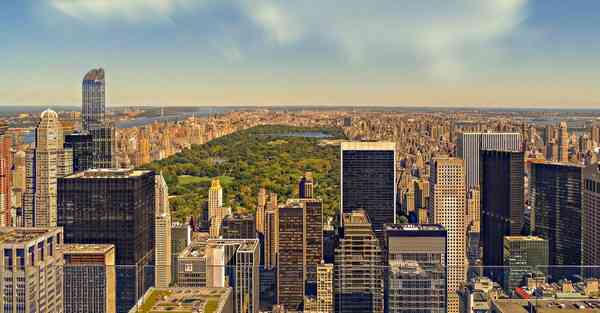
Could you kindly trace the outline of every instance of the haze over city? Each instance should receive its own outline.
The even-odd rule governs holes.
[[[345,1],[342,7],[338,1],[301,1],[127,0],[72,1],[68,0],[2,2],[0,13],[0,69],[0,105],[78,105],[80,94],[77,90],[81,74],[91,67],[102,66],[108,70],[107,106],[134,105],[356,105],[592,108],[599,105],[600,90],[597,86],[600,69],[597,13],[600,8],[598,1],[521,0],[451,1]]]

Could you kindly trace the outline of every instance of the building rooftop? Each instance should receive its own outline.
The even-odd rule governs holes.
[[[113,244],[64,244],[63,247],[63,254],[96,254],[100,253],[104,254],[109,251],[115,248]]]
[[[105,73],[103,68],[99,68],[97,69],[93,69],[87,72],[85,76],[84,75],[84,80],[103,81],[104,81],[105,77]]]
[[[596,299],[586,299],[584,300],[533,300],[529,301],[525,300],[493,300],[493,306],[498,309],[494,312],[505,313],[526,313],[530,312],[545,313],[600,313],[600,300]],[[535,307],[534,311],[527,310],[530,306]]]
[[[91,169],[86,171],[78,172],[67,176],[64,178],[123,178],[138,177],[153,171],[148,170],[123,169]]]
[[[184,288],[162,289],[150,288],[141,300],[128,312],[133,313],[218,313],[223,312],[227,302],[230,297],[232,292],[230,288]]]
[[[385,230],[391,230],[412,231],[443,231],[445,230],[443,226],[438,224],[385,224],[384,229]]]
[[[377,141],[348,141],[341,143],[341,148],[344,152],[344,150],[367,151],[371,150],[373,151],[390,150],[394,151],[396,146],[395,142]]]
[[[344,213],[343,216],[343,225],[358,224],[370,224],[370,221],[366,212],[366,211],[365,211],[361,209],[354,211],[350,213]]]
[[[193,243],[187,246],[179,255],[179,257],[192,258],[200,258],[205,257],[206,245],[206,243],[202,242],[193,242]]]
[[[504,239],[506,241],[544,241],[546,240],[542,238],[537,236],[505,236]]]
[[[34,240],[51,232],[59,230],[61,228],[20,228],[4,227],[0,227],[0,243],[9,244],[23,243]]]

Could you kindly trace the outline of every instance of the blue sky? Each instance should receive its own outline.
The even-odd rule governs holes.
[[[600,18],[600,1],[518,0],[374,0],[304,0],[25,0],[2,2],[0,9],[0,105],[80,104],[80,80],[88,69],[101,66],[108,72],[108,105],[400,105],[556,107],[600,107]]]

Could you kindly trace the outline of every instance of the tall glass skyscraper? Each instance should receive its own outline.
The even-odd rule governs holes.
[[[532,206],[532,226],[534,233],[548,241],[550,259],[548,264],[562,266],[551,268],[550,272],[555,280],[574,274],[580,274],[577,266],[581,264],[582,218],[582,177],[583,167],[576,164],[540,162],[533,162],[531,166],[529,189],[530,202]]]
[[[104,123],[105,119],[105,74],[104,69],[99,68],[97,69],[93,69],[86,73],[83,79],[82,88],[82,127],[84,130],[88,130],[96,125]]]
[[[350,213],[358,209],[364,209],[367,213],[374,230],[381,234],[384,223],[395,223],[396,209],[396,190],[395,143],[391,142],[344,142],[341,146],[341,213]]]

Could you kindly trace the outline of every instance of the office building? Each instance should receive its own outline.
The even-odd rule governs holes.
[[[86,73],[83,79],[82,86],[82,126],[84,130],[88,130],[99,124],[103,124],[105,121],[105,74],[104,69],[99,68],[97,69],[93,69]]]
[[[465,162],[465,167],[466,187],[473,188],[480,184],[480,164],[480,150],[487,150],[512,151],[522,151],[523,139],[521,133],[492,133],[470,132],[465,132],[458,135],[457,150],[457,156]]]
[[[41,119],[35,130],[35,146],[27,151],[26,162],[26,188],[23,200],[25,226],[46,227],[52,227],[57,225],[57,178],[72,173],[72,150],[64,148],[64,140],[62,127],[57,113],[48,109],[41,114]]]
[[[0,232],[0,249],[3,253],[0,263],[2,282],[0,286],[0,307],[3,312],[33,313],[42,312],[58,313],[63,312],[63,267],[64,263],[62,251],[62,228],[11,228],[1,227]]]
[[[73,172],[77,172],[86,170],[94,168],[94,159],[93,150],[94,144],[93,139],[91,135],[87,133],[78,133],[72,134],[65,135],[65,143],[64,141],[65,148],[70,148],[73,152]]]
[[[208,264],[206,252],[206,243],[202,242],[193,242],[181,252],[177,258],[177,281],[176,286],[181,287],[193,288],[207,287],[207,270],[211,272],[212,268],[207,268]]]
[[[64,313],[116,313],[116,279],[115,256],[115,249],[114,245],[106,244],[66,244],[63,249],[64,265]]]
[[[560,122],[559,126],[558,139],[559,139],[558,143],[559,147],[558,154],[558,161],[561,162],[569,162],[569,140],[568,127],[566,122]]]
[[[171,215],[168,197],[168,187],[162,175],[155,175],[155,229],[154,234],[155,238],[155,282],[154,286],[158,288],[167,288],[171,285],[172,265]]]
[[[150,288],[141,298],[127,313],[182,313],[186,312],[211,313],[233,313],[239,311],[234,311],[233,292],[231,288],[178,288],[164,289]]]
[[[582,219],[582,175],[583,167],[579,165],[566,163],[532,162],[529,183],[529,194],[532,211],[532,229],[534,234],[547,240],[550,258],[549,264],[558,266],[552,268],[550,272],[554,279],[565,278],[570,275],[579,274],[580,270],[578,267],[581,263]]]
[[[255,227],[256,225],[254,216],[250,214],[239,214],[234,214],[225,216],[222,222],[221,227],[221,237],[225,239],[252,239],[257,238],[256,230]]]
[[[267,202],[267,193],[265,188],[260,188],[257,198],[256,219],[256,231],[264,237],[265,227],[265,213]]]
[[[394,313],[415,312],[446,313],[446,260],[447,234],[445,229],[440,225],[429,225],[405,224],[403,225],[386,225],[385,232],[387,251],[387,263],[389,270],[387,277],[387,312]]]
[[[600,164],[587,166],[584,170],[583,179],[582,204],[582,265],[589,267],[584,269],[583,274],[587,277],[600,277],[600,246]]]
[[[212,239],[219,237],[222,220],[226,214],[223,214],[223,190],[221,186],[219,178],[218,177],[212,179],[208,194],[208,219],[210,223],[210,231]]]
[[[13,204],[12,206],[16,208],[23,208],[23,198],[24,192],[26,188],[26,155],[25,151],[19,150],[14,153],[14,164],[12,176],[13,182],[12,184]],[[13,225],[16,226],[16,221],[11,221]],[[6,224],[8,224],[8,220]]]
[[[502,272],[497,267],[503,265],[503,237],[520,235],[522,230],[524,209],[524,152],[511,152],[492,150],[482,150],[480,162],[481,232],[481,244],[483,248],[483,265],[487,266],[485,275],[495,281],[502,281]]]
[[[77,173],[58,179],[58,224],[64,228],[65,242],[70,243],[101,244],[113,244],[116,248],[117,282],[117,312],[127,312],[154,282],[151,265],[154,259],[155,237],[154,239],[155,205],[155,174],[151,171],[124,169],[96,169]]]
[[[317,280],[316,310],[316,311],[322,313],[333,313],[333,286],[334,264],[322,263],[317,266],[316,274]]]
[[[365,209],[376,232],[380,234],[384,223],[395,223],[396,213],[396,168],[395,143],[391,142],[342,142],[341,147],[341,214],[348,213],[358,209]]]
[[[384,311],[384,291],[382,253],[379,240],[375,235],[367,213],[362,210],[357,210],[343,215],[343,226],[338,245],[335,251],[334,280],[334,310],[338,313],[358,313],[367,312],[380,313]]]
[[[277,250],[278,245],[277,236],[277,226],[278,222],[277,218],[278,214],[277,213],[278,209],[273,210],[269,210],[265,211],[265,223],[264,246],[264,266],[266,270],[271,270],[276,266]]]
[[[117,167],[116,148],[116,130],[114,126],[109,123],[103,123],[105,124],[96,125],[89,129],[88,132],[92,138],[93,147],[92,154],[93,155],[92,160],[93,168],[97,169],[104,168],[108,169]]]
[[[301,310],[304,299],[305,290],[304,241],[304,207],[299,203],[290,203],[279,208],[278,213],[277,229],[276,229],[278,241],[277,250],[277,303],[284,306],[288,310],[296,311]]]
[[[533,273],[542,272],[546,275],[549,258],[548,241],[540,237],[528,236],[504,236],[504,264],[505,268],[504,281],[504,287],[508,290],[513,290],[518,287],[523,286],[524,279],[528,274]]]
[[[299,198],[304,199],[310,199],[314,198],[314,183],[313,179],[312,174],[311,172],[305,172],[299,183]]]
[[[191,242],[191,235],[192,231],[189,224],[185,224],[174,222],[171,226],[171,253],[172,259],[171,266],[172,270],[171,281],[176,284],[178,267],[177,260],[178,256],[182,251],[188,247]]]
[[[457,292],[461,286],[466,280],[466,270],[465,266],[466,260],[466,227],[465,223],[466,201],[465,170],[463,160],[456,158],[437,158],[432,160],[430,174],[430,203],[429,214],[431,222],[442,225],[445,228],[447,235],[447,312],[452,313],[458,313],[459,308],[459,304]]]
[[[317,267],[323,259],[323,207],[321,199],[306,199],[299,200],[303,207],[304,247],[304,262],[306,274],[306,279],[308,283],[312,284],[316,282],[316,277]]]
[[[0,227],[8,226],[12,226],[12,220],[11,211],[13,203],[12,198],[13,185],[12,176],[13,158],[11,148],[12,150],[12,135],[8,133],[8,126],[3,124],[0,127]]]
[[[234,294],[234,304],[236,312],[243,312],[258,313],[260,304],[260,292],[259,285],[260,281],[259,266],[260,265],[259,244],[258,239],[209,239],[206,246],[207,264],[207,287],[229,287],[233,288]]]

